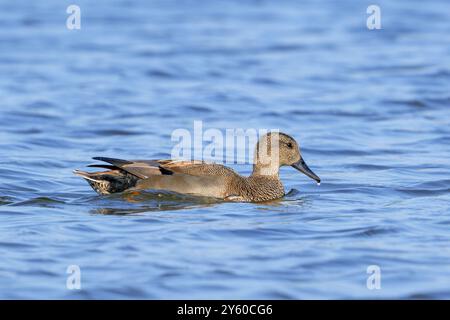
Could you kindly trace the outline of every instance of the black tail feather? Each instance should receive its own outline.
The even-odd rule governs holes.
[[[93,157],[92,159],[109,163],[115,166],[119,166],[118,167],[128,164],[132,164],[133,162],[125,160],[113,158],[103,157]]]
[[[88,167],[101,168],[105,169],[114,170],[120,170],[120,168],[113,165],[108,165],[104,164],[106,165],[100,164],[92,164],[87,166]]]

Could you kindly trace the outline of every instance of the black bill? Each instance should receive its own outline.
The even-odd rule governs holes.
[[[321,180],[320,179],[307,165],[303,159],[300,159],[300,160],[292,165],[292,167],[293,167],[306,175],[314,180],[318,183],[320,183]]]

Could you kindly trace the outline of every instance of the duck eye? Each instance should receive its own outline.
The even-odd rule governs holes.
[[[287,147],[291,149],[293,148],[293,145],[290,141],[288,144],[287,142]]]

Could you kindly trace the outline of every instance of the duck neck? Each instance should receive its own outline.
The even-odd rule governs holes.
[[[278,159],[278,153],[272,154],[271,150],[265,143],[260,146],[260,142],[258,142],[255,150],[253,162],[253,171],[251,176],[262,176],[271,177],[279,179],[279,169],[280,167]]]
[[[253,170],[251,176],[265,176],[267,177],[279,179],[279,166],[271,163],[263,164],[256,162],[253,166]]]

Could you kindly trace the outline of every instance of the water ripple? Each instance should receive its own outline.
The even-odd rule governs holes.
[[[0,253],[0,298],[38,299],[195,298],[306,299],[357,298],[448,299],[450,220],[450,148],[449,84],[448,23],[449,1],[414,2],[414,6],[392,1],[382,32],[368,31],[363,20],[355,17],[352,2],[341,1],[339,8],[328,1],[301,2],[241,1],[203,2],[201,9],[188,1],[122,1],[113,6],[106,0],[98,0],[82,13],[82,30],[67,31],[55,12],[62,12],[60,1],[50,0],[33,5],[23,1],[0,1],[0,12],[7,13],[0,21],[0,86],[1,102],[0,131]],[[96,195],[85,182],[71,172],[90,163],[92,155],[131,158],[170,158],[175,143],[170,139],[174,129],[193,129],[193,120],[203,120],[204,128],[277,128],[297,138],[309,166],[324,180],[320,187],[292,167],[282,168],[280,175],[287,193],[283,199],[265,203],[232,203],[160,192],[127,193],[107,196]],[[79,265],[82,272],[82,291],[66,290],[67,266]],[[367,266],[378,265],[382,271],[382,290],[366,290]],[[237,172],[250,173],[251,165],[232,165]]]

